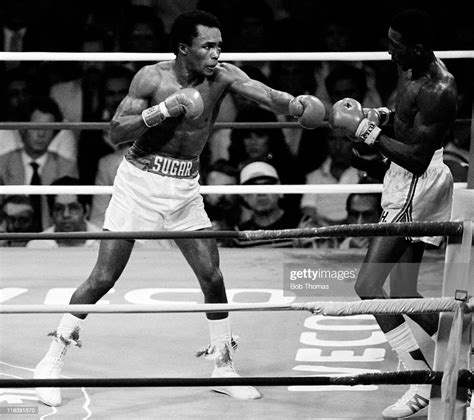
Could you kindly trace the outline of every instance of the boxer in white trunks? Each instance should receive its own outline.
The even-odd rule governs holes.
[[[365,109],[355,100],[347,98],[335,103],[330,116],[331,127],[344,129],[353,142],[365,142],[392,162],[384,177],[382,201],[383,213],[380,222],[423,221],[449,221],[452,200],[453,182],[450,171],[442,161],[443,145],[456,119],[457,107],[456,82],[445,66],[433,53],[434,28],[430,17],[420,10],[408,9],[394,16],[388,31],[389,54],[398,67],[399,77],[396,92],[396,104],[394,112],[386,108],[374,109]],[[425,243],[439,245],[441,238],[376,237],[372,240],[357,279],[355,290],[362,299],[387,298],[383,288],[386,278],[390,274],[390,298],[421,297],[417,290],[417,277],[424,250]],[[376,319],[391,346],[407,370],[425,370],[430,368],[419,347],[409,326],[402,315],[375,315]],[[429,405],[430,385],[412,385],[406,393],[394,404],[386,408],[383,412],[385,418],[397,418],[419,413]],[[438,326],[438,315],[418,314],[410,315],[429,335],[434,336]],[[384,131],[383,125],[393,121],[394,138],[388,136]]]
[[[204,210],[202,197],[199,193],[199,157],[208,139],[224,96],[228,93],[238,94],[278,113],[294,116],[303,128],[316,128],[325,117],[324,104],[314,96],[306,95],[295,97],[285,92],[278,91],[250,78],[235,65],[219,62],[222,40],[219,21],[212,15],[201,10],[179,15],[170,33],[176,59],[142,67],[133,79],[128,94],[120,104],[111,122],[111,141],[116,144],[135,140],[119,168],[115,179],[112,198],[106,213],[104,229],[114,231],[172,230],[189,231],[210,228],[211,224]],[[94,304],[111,289],[126,266],[135,242],[123,239],[101,241],[97,262],[88,279],[79,286],[70,299],[71,304]],[[227,303],[226,291],[219,265],[218,248],[214,239],[182,239],[174,241],[198,278],[206,303]],[[34,378],[59,378],[68,346],[78,343],[79,328],[86,314],[65,314],[53,336],[53,340],[47,353],[35,369]],[[211,343],[205,355],[213,359],[215,364],[212,377],[237,377],[232,360],[234,346],[227,312],[207,314]],[[214,390],[242,400],[256,399],[262,397],[258,390],[249,386],[221,386]],[[41,402],[51,406],[61,405],[61,394],[59,388],[36,388]]]

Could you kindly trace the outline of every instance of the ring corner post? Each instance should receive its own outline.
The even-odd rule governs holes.
[[[442,292],[442,297],[454,297],[457,289],[467,291],[468,296],[472,296],[474,289],[470,276],[472,247],[472,227],[474,219],[474,189],[468,189],[455,191],[451,219],[453,221],[464,221],[462,237],[450,237],[446,248]],[[466,413],[468,394],[468,388],[458,388],[455,401],[443,401],[440,385],[433,385],[432,388],[429,408],[428,419],[466,419]],[[444,371],[448,354],[448,342],[454,317],[452,312],[441,312],[440,316],[436,346],[434,357],[434,371]],[[460,350],[457,361],[459,370],[470,369],[472,315],[468,313],[463,316]],[[453,418],[445,414],[454,411]]]

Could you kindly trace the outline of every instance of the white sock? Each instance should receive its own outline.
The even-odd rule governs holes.
[[[67,313],[62,317],[57,330],[57,335],[67,338],[70,338],[72,334],[75,330],[79,330],[83,320],[71,314]]]
[[[211,345],[215,345],[219,343],[230,342],[231,338],[231,334],[230,321],[228,317],[222,319],[216,320],[212,320],[208,319],[209,328]]]
[[[385,333],[385,337],[404,365],[407,370],[423,370],[430,369],[424,360],[415,360],[410,353],[411,351],[420,350],[419,346],[410,328],[406,322],[405,322],[394,329]]]

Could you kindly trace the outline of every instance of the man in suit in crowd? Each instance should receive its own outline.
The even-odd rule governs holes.
[[[68,175],[73,177],[77,176],[77,167],[76,162],[65,158],[54,152],[49,151],[48,147],[55,135],[55,130],[45,129],[22,130],[22,137],[23,147],[0,156],[0,185],[15,185],[30,184],[49,185],[57,178]],[[34,98],[30,111],[30,122],[41,123],[49,123],[61,121],[62,117],[57,104],[51,99],[47,97]],[[35,214],[36,220],[35,231],[41,231],[50,225],[50,214],[45,197],[32,196],[32,201],[35,208]]]

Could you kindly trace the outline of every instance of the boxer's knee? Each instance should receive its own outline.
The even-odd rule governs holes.
[[[357,295],[362,299],[370,299],[379,298],[383,297],[383,293],[382,289],[372,282],[368,281],[364,279],[358,279],[354,285],[354,289]]]
[[[217,268],[203,276],[200,282],[202,289],[204,295],[212,300],[219,300],[225,292],[223,277],[221,271]]]

